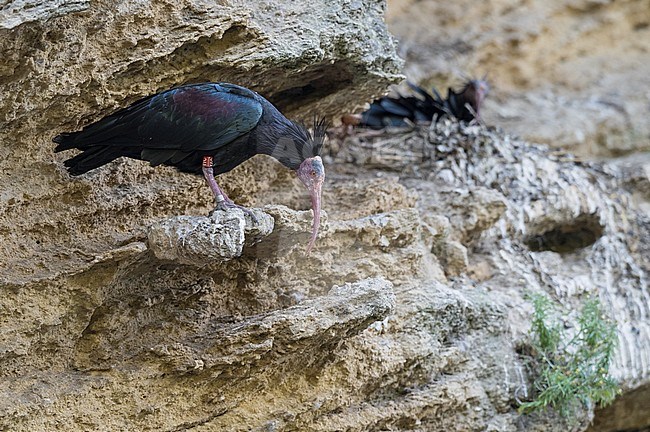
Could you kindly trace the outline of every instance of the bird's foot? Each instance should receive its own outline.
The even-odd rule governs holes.
[[[238,205],[233,202],[229,200],[223,200],[218,202],[216,208],[208,214],[211,216],[214,212],[218,210],[227,212],[228,210],[236,208],[241,209],[245,214],[249,215],[255,224],[259,222],[254,212],[248,208]]]

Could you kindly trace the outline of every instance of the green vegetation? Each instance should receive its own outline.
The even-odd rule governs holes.
[[[578,319],[577,331],[572,337],[567,334],[563,325],[552,317],[554,311],[548,298],[539,295],[533,297],[534,311],[531,333],[534,352],[534,367],[537,377],[534,383],[536,394],[534,400],[520,403],[519,411],[527,413],[552,407],[562,415],[567,416],[581,405],[599,404],[603,406],[611,403],[619,392],[617,383],[608,375],[610,362],[616,345],[616,326],[606,319],[601,310],[598,300],[593,299],[586,302]]]

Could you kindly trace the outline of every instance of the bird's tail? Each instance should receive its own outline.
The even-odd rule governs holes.
[[[108,146],[94,146],[86,149],[81,153],[65,161],[64,164],[71,175],[77,176],[104,165],[116,159],[122,155],[115,148]],[[65,150],[73,147],[65,147],[58,149],[64,144],[60,144],[55,151]]]
[[[78,132],[62,133],[52,139],[57,145],[53,151],[58,152],[74,149],[83,150],[81,153],[65,161],[64,164],[71,175],[77,176],[104,165],[122,156],[139,158],[140,153],[138,142],[119,135],[122,131],[114,126],[111,118],[89,126]]]
[[[53,152],[58,152],[75,148],[78,148],[74,138],[77,133],[62,133],[53,138],[53,141],[58,144],[55,148]]]
[[[58,152],[78,148],[83,152],[65,161],[64,164],[71,175],[75,176],[83,174],[91,170],[108,163],[120,156],[114,150],[108,146],[97,145],[93,146],[89,146],[79,143],[77,139],[79,133],[76,132],[72,133],[62,133],[53,138],[53,141],[58,144],[53,151]]]

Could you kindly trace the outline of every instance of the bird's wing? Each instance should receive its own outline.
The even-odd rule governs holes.
[[[362,116],[360,124],[367,127],[378,129],[385,127],[382,119],[385,113],[385,111],[380,105],[375,102],[373,102],[368,110],[362,113],[361,117]]]
[[[393,98],[385,97],[379,100],[380,106],[390,115],[392,115],[404,117],[408,117],[411,113],[409,109],[403,105],[401,100],[398,98]]]
[[[201,150],[210,151],[223,146],[252,130],[257,124],[262,114],[263,108],[253,92],[244,88],[229,84],[204,83],[176,88],[139,100],[130,106],[86,127],[82,131],[70,134],[62,134],[64,144],[57,146],[57,151],[75,147],[83,149],[95,146],[122,147],[140,148],[144,153],[159,150],[179,151],[185,153]],[[161,152],[159,157],[163,159],[165,152]]]
[[[152,98],[147,105],[129,116],[136,118],[138,137],[144,149],[166,149],[187,152],[198,150],[208,151],[217,149],[250,132],[257,124],[262,115],[263,107],[256,99],[254,93],[244,88],[228,84],[205,84],[194,86],[188,86],[168,91]]]
[[[435,87],[432,87],[432,91],[434,95],[435,104],[442,105],[444,104],[444,100],[441,95]]]
[[[421,100],[428,104],[435,104],[434,100],[428,92],[421,87],[407,80],[407,84],[416,95],[417,96],[421,97]]]

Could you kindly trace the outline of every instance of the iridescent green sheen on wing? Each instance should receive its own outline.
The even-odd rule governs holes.
[[[175,149],[187,152],[197,150],[214,150],[249,132],[257,125],[263,110],[261,104],[253,98],[253,93],[241,88],[215,84],[202,84],[204,85],[189,86],[171,90],[153,97],[142,111],[142,118],[138,119],[137,134],[146,149]]]
[[[245,88],[230,84],[204,83],[176,88],[142,99],[119,111],[87,126],[78,132],[59,134],[54,141],[58,143],[55,152],[76,148],[84,152],[64,162],[72,176],[82,174],[122,156],[145,160],[155,166],[162,164],[175,166],[182,171],[200,173],[201,155],[229,154],[241,156],[231,162],[229,166],[251,156],[251,149],[244,137],[256,127],[263,113],[263,107],[255,93]]]

